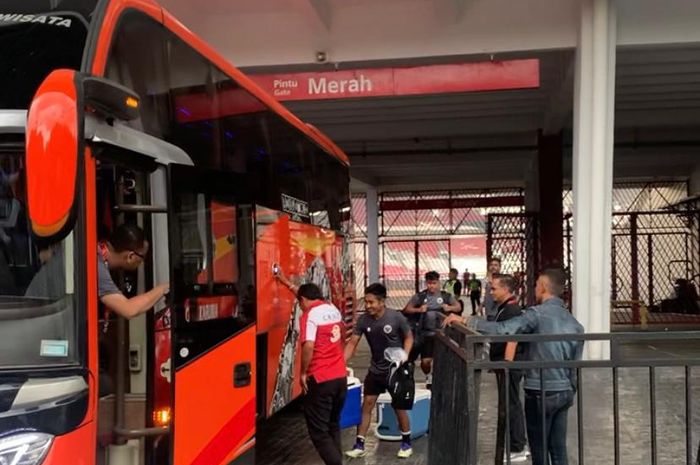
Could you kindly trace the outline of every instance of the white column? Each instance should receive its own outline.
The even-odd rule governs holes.
[[[617,21],[613,0],[581,0],[581,19],[576,60],[574,122],[573,185],[574,204],[573,311],[588,333],[609,332],[610,324],[612,190],[613,169],[615,60]],[[586,355],[591,358],[607,358],[608,348],[606,344],[587,344]]]
[[[368,268],[368,283],[374,283],[379,281],[379,249],[378,238],[379,234],[378,219],[379,214],[378,209],[378,192],[376,186],[368,186],[366,193],[367,235],[368,250],[367,254]]]

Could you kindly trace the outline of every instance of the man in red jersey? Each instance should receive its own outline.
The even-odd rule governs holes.
[[[305,396],[303,401],[305,418],[310,437],[319,454],[326,465],[342,465],[340,429],[340,417],[347,391],[346,366],[344,356],[344,326],[341,313],[335,306],[324,301],[320,287],[311,283],[303,284],[298,289],[279,272],[278,279],[296,292],[297,298],[303,310],[300,322],[302,351],[301,383]]]

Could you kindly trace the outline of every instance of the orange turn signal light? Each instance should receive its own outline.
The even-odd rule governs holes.
[[[138,108],[139,104],[139,100],[135,98],[130,96],[128,97],[127,97],[125,102],[126,106],[130,107],[131,108]]]
[[[169,425],[171,418],[171,409],[167,407],[158,409],[153,412],[153,421],[155,426],[161,427],[165,427]]]

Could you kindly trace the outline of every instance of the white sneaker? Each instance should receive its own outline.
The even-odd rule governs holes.
[[[356,458],[363,457],[368,454],[367,453],[367,452],[363,446],[357,444],[350,450],[345,452],[345,455],[351,458]]]
[[[397,455],[398,458],[407,458],[411,457],[412,453],[413,453],[411,445],[402,443],[398,452]]]
[[[528,450],[527,449],[520,452],[511,452],[510,455],[510,459],[511,463],[519,463],[526,462],[529,458],[530,454]]]

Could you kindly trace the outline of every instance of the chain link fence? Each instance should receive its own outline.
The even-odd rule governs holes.
[[[424,274],[430,271],[437,271],[443,281],[447,278],[450,268],[456,268],[460,273],[459,279],[462,280],[465,269],[485,269],[486,243],[486,235],[474,235],[476,236],[455,237],[444,239],[420,239],[386,240],[380,244],[381,279],[388,288],[388,305],[393,308],[402,309],[407,303],[412,295],[425,288]],[[464,302],[468,308],[468,296],[464,296]]]
[[[685,214],[681,215],[677,205],[687,197],[688,187],[686,182],[617,183],[613,191],[613,210],[611,268],[611,324],[616,325],[663,324],[700,324],[700,316],[693,314],[696,304],[690,302],[695,299],[678,299],[678,294],[694,293],[700,283],[700,245],[697,215],[693,213],[700,205],[685,205]],[[565,267],[570,272],[573,268],[573,244],[572,237],[574,205],[571,189],[563,192],[563,206],[565,214],[563,226]],[[687,282],[678,284],[679,279]]]
[[[537,217],[533,214],[521,213],[519,214],[489,214],[487,224],[488,235],[487,240],[487,257],[501,258],[501,272],[513,275],[518,280],[520,288],[518,295],[521,305],[534,305],[534,285],[539,267],[539,255],[538,246],[539,242]]]
[[[687,196],[688,188],[687,182],[679,181],[666,182],[630,183],[616,183],[613,190],[613,212],[618,213],[632,212],[655,211],[663,209],[680,201]],[[570,214],[575,210],[573,192],[570,188],[564,190],[562,194],[563,211],[565,215]]]
[[[383,207],[380,215],[380,236],[387,237],[421,236],[422,237],[485,234],[485,226],[486,216],[491,213],[513,213],[522,211],[522,206],[499,206],[509,204],[522,204],[523,193],[522,189],[481,189],[475,190],[440,191],[426,192],[402,192],[382,193],[380,203]],[[410,208],[389,209],[398,205],[404,205]],[[431,208],[423,208],[429,204]]]
[[[364,301],[362,298],[365,289],[368,284],[367,232],[366,223],[366,195],[362,193],[352,193],[351,198],[350,225],[350,254],[352,258],[352,267],[354,275],[355,293],[357,300],[357,307],[358,311],[364,311]]]
[[[640,212],[615,214],[613,221],[611,298],[613,302],[613,324],[639,324],[643,318],[652,323],[667,323],[700,322],[700,309],[697,305],[697,288],[700,275],[700,257],[698,239],[698,210],[680,213],[671,212]],[[648,310],[649,314],[642,316],[643,310]]]
[[[389,208],[379,213],[380,279],[388,286],[390,307],[403,308],[412,294],[424,287],[423,274],[434,269],[445,278],[450,267],[458,268],[462,279],[465,269],[481,278],[486,274],[486,256],[501,257],[503,272],[516,275],[521,281],[520,297],[523,304],[533,303],[535,277],[539,270],[538,223],[536,216],[523,213],[522,205],[516,207],[513,199],[522,198],[522,189],[492,189],[448,191],[382,193],[379,204]],[[616,184],[613,193],[613,245],[611,286],[613,306],[611,318],[613,324],[639,324],[643,313],[648,321],[669,323],[700,322],[693,314],[676,311],[669,302],[678,295],[678,279],[689,281],[684,291],[690,292],[691,286],[700,287],[700,218],[689,212],[700,211],[700,201],[684,205],[683,215],[676,209],[669,211],[669,206],[678,204],[687,194],[687,182],[658,182]],[[358,298],[367,284],[366,203],[364,195],[354,194],[352,200],[352,255]],[[570,275],[573,263],[573,215],[575,207],[571,190],[564,190],[563,195],[563,254],[565,271]],[[633,214],[636,219],[636,230],[632,230]]]

